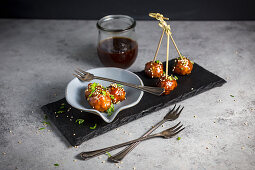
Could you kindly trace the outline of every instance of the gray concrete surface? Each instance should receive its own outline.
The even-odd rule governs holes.
[[[97,57],[95,46],[97,38],[96,21],[17,20],[7,20],[1,19],[0,24],[0,170],[27,169],[39,170],[52,169],[63,169],[68,170],[73,169],[119,169],[135,169],[139,170],[152,169],[222,169],[255,169],[255,74],[254,70],[255,60],[255,22],[171,22],[173,35],[181,51],[199,64],[228,81],[223,87],[216,88],[179,103],[186,107],[179,119],[186,126],[186,130],[180,134],[181,140],[171,139],[162,139],[158,138],[143,142],[118,165],[107,162],[107,154],[87,161],[75,160],[75,155],[83,151],[97,149],[115,144],[139,137],[164,116],[170,106],[112,131],[83,143],[80,147],[76,148],[70,146],[54,125],[48,126],[39,132],[38,128],[45,127],[42,123],[44,115],[40,109],[42,105],[55,101],[64,97],[64,91],[67,84],[72,78],[73,69],[77,67],[88,69],[102,66]],[[133,71],[142,70],[145,62],[152,59],[160,33],[156,22],[138,21],[136,30],[139,44],[139,55],[135,63],[129,70]],[[165,61],[166,47],[166,40],[159,53],[159,58]],[[176,123],[177,122],[167,122],[159,131]],[[172,47],[170,52],[171,58],[178,56]],[[54,167],[55,163],[59,163],[59,167]]]

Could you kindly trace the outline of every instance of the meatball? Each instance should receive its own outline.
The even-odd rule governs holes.
[[[191,61],[187,58],[183,56],[182,58],[180,57],[175,60],[175,66],[174,66],[172,71],[177,74],[182,75],[186,75],[190,74],[193,68],[193,62]]]
[[[112,100],[113,104],[116,104],[126,99],[126,93],[124,89],[121,85],[117,85],[116,83],[112,84],[108,87],[108,88],[110,95],[110,96]]]
[[[151,61],[145,64],[145,73],[148,77],[153,78],[160,78],[163,74],[163,64],[159,61],[158,60],[154,62],[152,61]]]
[[[93,109],[95,109],[101,112],[105,112],[110,108],[112,103],[111,104],[111,99],[109,95],[109,91],[108,94],[99,94],[95,96],[91,97],[90,96],[88,100],[89,102],[89,103]]]
[[[166,95],[170,94],[170,92],[174,90],[177,86],[177,81],[175,80],[179,79],[175,76],[174,78],[171,74],[171,76],[167,76],[167,78],[165,75],[163,76],[158,80],[157,85],[157,86],[162,87],[165,89],[164,93],[161,95]]]
[[[87,100],[90,96],[91,97],[96,96],[98,94],[103,92],[101,91],[105,88],[103,86],[97,83],[90,83],[89,82],[88,87],[85,91],[85,96]]]

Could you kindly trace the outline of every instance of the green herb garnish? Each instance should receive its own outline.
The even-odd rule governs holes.
[[[44,124],[46,124],[50,125],[50,123],[45,121],[41,122]]]
[[[45,115],[44,118],[46,120],[49,118],[47,117],[49,116]]]
[[[59,109],[64,109],[65,108],[64,105],[61,105]]]
[[[166,74],[164,70],[163,73],[164,74]]]
[[[90,84],[90,89],[93,91],[95,91],[96,86],[99,86],[97,85],[99,84],[94,82],[91,86]]]
[[[92,90],[89,96],[90,97],[91,97],[94,91],[92,93]]]
[[[114,99],[114,95],[110,95],[110,98],[113,99]]]
[[[55,165],[54,163],[54,166],[58,166],[60,165],[56,163]]]
[[[117,84],[117,87],[123,87],[123,85]]]
[[[177,140],[181,140],[181,137],[178,137]]]
[[[159,64],[161,62],[158,60],[156,60],[155,63]]]
[[[194,62],[190,60],[191,63],[194,64]]]
[[[46,128],[44,128],[39,128],[39,130],[42,130]]]
[[[95,129],[97,125],[96,123],[93,127],[90,127],[90,129]]]
[[[63,106],[66,104],[64,103],[60,104]]]
[[[111,107],[107,110],[108,116],[111,116],[114,111],[114,106],[115,105],[111,104]]]
[[[182,66],[180,69],[183,70]]]
[[[106,91],[102,91],[102,93],[105,97],[106,95]]]
[[[109,156],[107,157],[111,157],[111,154],[108,152],[105,153]]]
[[[174,76],[175,80],[178,80],[178,77],[176,76]]]
[[[231,95],[229,96],[233,97],[235,96]]]
[[[77,122],[80,124],[82,124],[84,121],[84,119],[78,119],[74,122],[78,123]]]
[[[57,111],[57,113],[64,113],[64,111]]]

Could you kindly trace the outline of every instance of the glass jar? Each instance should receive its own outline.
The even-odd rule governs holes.
[[[109,67],[117,67],[125,69],[129,67],[135,62],[138,52],[138,44],[136,40],[135,28],[136,24],[135,20],[129,16],[123,15],[109,15],[100,19],[97,23],[97,27],[99,31],[98,36],[98,41],[97,50],[99,58],[103,65]]]

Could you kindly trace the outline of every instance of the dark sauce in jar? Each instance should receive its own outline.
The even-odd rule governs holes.
[[[106,39],[100,42],[98,45],[97,49],[98,55],[102,63],[106,66],[110,66],[115,67],[124,68],[124,69],[129,67],[133,64],[136,59],[138,52],[138,46],[137,42],[131,39],[123,37],[111,37],[113,38]]]

